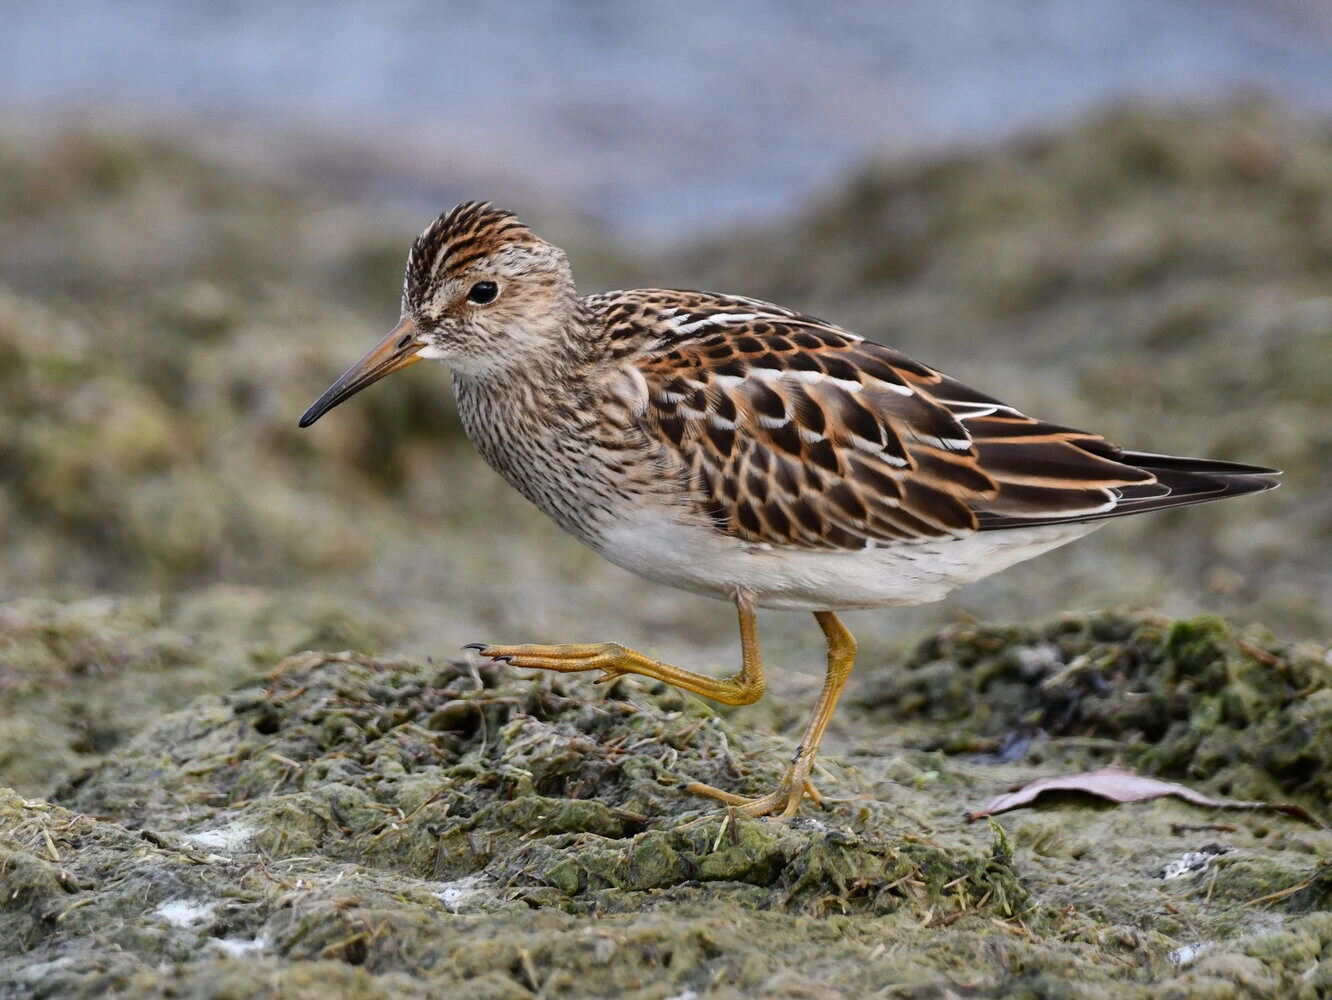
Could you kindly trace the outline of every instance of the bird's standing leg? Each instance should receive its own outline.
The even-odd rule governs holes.
[[[756,817],[780,812],[780,818],[789,819],[794,816],[804,796],[808,794],[819,805],[821,801],[809,778],[813,763],[840,695],[853,666],[856,653],[856,641],[833,612],[814,612],[827,640],[827,672],[820,696],[791,762],[777,789],[768,795],[757,799],[747,799],[701,783],[691,783],[685,790],[717,798],[730,804],[749,815]]]
[[[494,660],[504,660],[517,667],[553,670],[561,672],[603,671],[598,681],[609,681],[626,674],[638,674],[674,685],[728,705],[751,704],[763,696],[765,685],[758,645],[755,602],[752,595],[741,590],[736,597],[742,646],[742,665],[739,672],[727,678],[717,678],[672,666],[615,643],[540,645],[533,644],[513,645],[468,644],[482,656]]]

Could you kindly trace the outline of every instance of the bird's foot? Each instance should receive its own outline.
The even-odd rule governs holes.
[[[809,765],[799,760],[792,764],[776,790],[768,795],[756,798],[748,798],[699,782],[691,782],[683,788],[686,793],[700,795],[718,800],[751,817],[771,816],[780,821],[787,821],[794,818],[801,802],[807,795],[818,807],[823,808],[823,799],[808,778]]]

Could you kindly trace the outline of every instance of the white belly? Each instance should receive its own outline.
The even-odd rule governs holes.
[[[964,537],[892,544],[854,552],[827,552],[761,547],[678,522],[667,514],[649,508],[640,511],[633,521],[618,525],[594,546],[608,560],[643,577],[683,589],[730,601],[740,587],[754,594],[759,606],[778,610],[840,610],[926,603],[939,600],[958,587],[976,581],[1091,532],[1105,522],[1096,522],[979,532]]]

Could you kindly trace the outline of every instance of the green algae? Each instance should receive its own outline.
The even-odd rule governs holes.
[[[1326,975],[1329,834],[1288,818],[1244,814],[1219,828],[1203,810],[1167,800],[1110,810],[1069,801],[1015,813],[994,824],[966,824],[962,813],[996,789],[1078,761],[1085,736],[1052,736],[1039,759],[995,764],[909,748],[917,728],[886,744],[882,735],[826,762],[839,777],[825,812],[808,805],[791,825],[745,818],[680,791],[686,779],[752,792],[776,780],[790,741],[759,728],[738,732],[704,705],[661,685],[523,676],[507,667],[310,652],[288,658],[230,694],[205,696],[68,778],[51,803],[0,794],[0,971],[32,995],[296,996],[307,990],[349,996],[730,996],[806,996],[823,991],[933,997],[963,988],[977,996],[1258,996],[1274,987],[1313,997]],[[1229,631],[1218,625],[1099,615],[1095,625],[976,630],[973,642],[948,629],[925,644],[933,650],[977,650],[969,670],[999,658],[1020,663],[1023,635],[1145,642],[1150,621],[1160,655],[1179,657],[1191,677],[1215,669]],[[1207,837],[1230,848],[1199,875],[1162,883],[1160,867]],[[1288,658],[1291,651],[1269,641],[1263,655]],[[1193,945],[1207,945],[1186,961],[1169,956]],[[862,721],[861,738],[892,732]]]
[[[302,654],[267,674],[264,685],[208,702],[156,728],[107,763],[73,777],[56,795],[61,804],[148,828],[224,815],[230,828],[250,831],[256,847],[273,860],[316,853],[328,859],[391,868],[418,878],[452,881],[482,875],[543,906],[553,898],[532,891],[547,887],[592,901],[557,901],[570,911],[605,905],[606,893],[646,892],[695,883],[742,883],[771,890],[772,904],[891,910],[904,898],[938,903],[946,883],[960,906],[986,895],[1003,901],[1009,912],[1024,898],[1009,869],[1006,850],[973,859],[921,844],[895,845],[840,829],[800,830],[728,814],[720,828],[706,805],[678,791],[688,780],[731,781],[737,759],[720,751],[738,737],[705,708],[679,710],[676,692],[661,687],[658,701],[589,698],[585,685],[520,681],[492,665],[473,670],[458,661],[431,666],[348,655]]]
[[[169,958],[190,989],[214,989],[229,946],[282,957],[285,976],[369,990],[390,989],[399,973],[478,996],[492,995],[497,968],[508,989],[529,988],[535,974],[549,995],[609,995],[623,988],[654,996],[659,983],[689,983],[711,965],[733,983],[772,974],[768,962],[719,915],[788,913],[806,929],[834,915],[902,915],[914,921],[954,914],[1012,916],[1027,906],[1003,844],[946,850],[878,830],[804,820],[788,826],[736,816],[681,793],[682,776],[725,782],[748,767],[726,747],[747,742],[701,705],[684,705],[673,690],[645,691],[621,681],[607,698],[591,684],[521,680],[505,668],[376,660],[353,654],[308,653],[286,660],[255,685],[168,717],[101,764],[73,776],[56,797],[66,808],[8,795],[3,801],[5,905],[0,914],[0,940],[18,942],[23,964],[84,995],[146,983],[156,962]],[[107,918],[120,921],[110,964],[84,936]],[[591,974],[570,975],[568,942],[581,937]],[[349,979],[329,958],[373,972],[371,980]],[[184,925],[168,916],[170,902],[193,901]],[[662,908],[710,912],[708,920],[669,917]],[[590,927],[605,927],[604,943],[586,938]]]
[[[266,592],[214,588],[172,600],[150,597],[101,597],[69,602],[27,599],[0,605],[0,782],[29,794],[48,794],[62,774],[101,758],[165,712],[188,703],[198,695],[261,674],[263,663],[304,648],[379,647],[389,626],[379,615],[352,616],[340,607],[317,598],[285,599],[279,604]]]
[[[856,702],[877,717],[903,720],[924,717],[936,723],[966,723],[958,738],[934,743],[962,753],[987,745],[976,738],[1043,734],[1079,736],[1110,741],[1099,748],[1149,773],[1199,783],[1223,796],[1271,801],[1294,800],[1321,814],[1332,799],[1332,662],[1320,646],[1278,642],[1260,633],[1246,637],[1216,617],[1171,621],[1154,615],[1067,615],[1045,626],[956,625],[922,643],[900,671],[878,676],[857,695]]]

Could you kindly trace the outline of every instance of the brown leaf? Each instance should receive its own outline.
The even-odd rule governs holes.
[[[1121,804],[1174,796],[1204,808],[1279,812],[1294,816],[1320,827],[1325,825],[1303,807],[1292,804],[1272,804],[1257,802],[1242,802],[1213,799],[1183,785],[1142,776],[1124,768],[1106,767],[1098,770],[1076,774],[1037,779],[1017,791],[997,796],[982,810],[967,814],[970,821],[1029,805],[1046,792],[1080,792]]]

